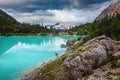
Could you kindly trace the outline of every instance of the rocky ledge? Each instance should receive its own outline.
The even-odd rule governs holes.
[[[88,41],[85,43],[83,43],[83,40],[75,41],[73,45],[72,45],[67,49],[66,53],[57,59],[48,63],[47,63],[41,68],[39,68],[32,72],[24,76],[21,80],[92,80],[96,79],[105,80],[109,80],[110,78],[113,80],[120,79],[120,59],[120,42],[118,41],[114,41],[108,37],[104,36],[100,36]],[[115,77],[112,75],[116,74]],[[113,72],[109,72],[112,71],[113,69]],[[101,70],[104,69],[106,70]],[[80,45],[77,45],[78,44]],[[101,71],[103,72],[100,72]],[[115,72],[116,71],[118,72]],[[104,74],[101,74],[102,73]]]

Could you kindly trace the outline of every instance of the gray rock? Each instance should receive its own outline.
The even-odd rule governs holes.
[[[76,39],[69,39],[66,44],[68,47],[72,46],[74,44],[75,40]]]
[[[92,70],[100,65],[101,62],[102,64],[102,62],[107,60],[108,59],[108,55],[107,57],[108,53],[107,50],[113,48],[114,44],[114,42],[110,39],[106,37],[103,35],[104,36],[97,37],[85,43],[81,48],[82,49],[86,50],[76,57],[71,57],[72,55],[69,56],[68,54],[68,56],[65,60],[63,64],[64,64],[66,72],[67,72],[67,76],[71,79],[78,80],[80,80]],[[76,43],[78,43],[77,41]],[[75,50],[74,52],[76,52]]]
[[[79,56],[75,58],[69,62],[68,62],[66,59],[64,63],[65,67],[65,70],[66,68],[68,78],[74,80],[75,78],[75,80],[83,78],[82,77],[81,72],[77,69],[79,69],[78,66],[83,63],[82,62]],[[81,66],[83,65],[79,66],[83,68],[83,66]]]
[[[61,48],[66,48],[67,46],[65,44],[61,44]]]
[[[98,61],[98,64],[102,63],[101,62],[106,60],[107,58],[107,53],[105,47],[101,45],[98,45],[97,48],[94,48],[90,51],[86,52],[82,54],[81,54],[85,60],[90,60],[90,59],[94,61],[93,59],[95,59],[95,61]],[[97,58],[98,60],[96,60]],[[95,62],[95,64],[96,64],[96,63]]]
[[[78,46],[84,42],[84,40],[82,39],[78,41],[77,41],[73,44],[73,48],[74,47]]]
[[[111,40],[103,39],[104,40],[100,40],[100,44],[101,42],[106,48],[107,49],[113,49],[114,44]]]

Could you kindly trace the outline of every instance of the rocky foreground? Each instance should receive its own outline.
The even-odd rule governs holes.
[[[41,67],[36,69],[28,74],[27,74],[20,80],[120,80],[120,41],[114,41],[108,37],[104,36],[100,36],[95,38],[91,40],[90,40],[85,43],[84,42],[83,40],[76,41],[72,41],[72,43],[70,43],[70,47],[67,49],[66,53],[57,59],[49,62],[48,63],[44,63]]]

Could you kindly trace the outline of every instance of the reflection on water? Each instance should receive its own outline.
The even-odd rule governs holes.
[[[0,47],[1,45],[0,50],[0,80],[16,80],[22,76],[23,74],[23,72],[25,72],[33,68],[37,65],[41,63],[49,60],[52,59],[56,58],[55,53],[56,51],[60,56],[64,51],[65,49],[60,47],[61,44],[65,44],[66,40],[77,36],[65,36],[55,37],[51,37],[47,36],[39,37],[33,36],[35,37],[0,37]]]
[[[31,43],[19,42],[6,51],[4,54],[11,53],[16,53],[16,51],[19,52],[24,51],[22,50],[29,51],[31,52],[32,51],[37,51],[41,52],[42,51],[47,52],[54,51],[54,52],[63,50],[65,49],[61,49],[60,45],[63,44],[65,44],[65,39],[59,38],[51,38],[53,39],[49,39],[46,41],[47,40],[43,40],[39,43],[34,44],[36,43]]]

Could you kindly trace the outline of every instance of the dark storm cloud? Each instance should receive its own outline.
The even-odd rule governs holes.
[[[30,11],[28,12],[34,11],[39,9],[40,10],[55,9],[60,9],[69,8],[67,9],[72,8],[78,8],[76,9],[87,8],[87,9],[91,8],[91,7],[88,7],[95,4],[100,4],[107,1],[111,1],[109,0],[8,0],[10,1],[6,0],[0,0],[0,7],[5,8],[10,8],[21,11]],[[93,7],[97,7],[96,6],[92,6],[93,9]]]
[[[84,6],[94,4],[99,4],[107,1],[111,1],[109,0],[76,0],[82,5],[86,5]]]
[[[89,22],[95,21],[94,20],[101,12],[102,11],[115,0],[0,0],[0,8],[15,18],[20,22],[38,23],[48,23],[53,24],[57,22],[68,22],[77,24]]]
[[[69,3],[67,0],[8,0],[10,1],[6,0],[0,0],[0,7],[3,8],[8,8],[9,9],[10,8],[21,11],[34,11],[39,9],[40,10],[55,9],[62,9],[66,6],[70,4]]]

